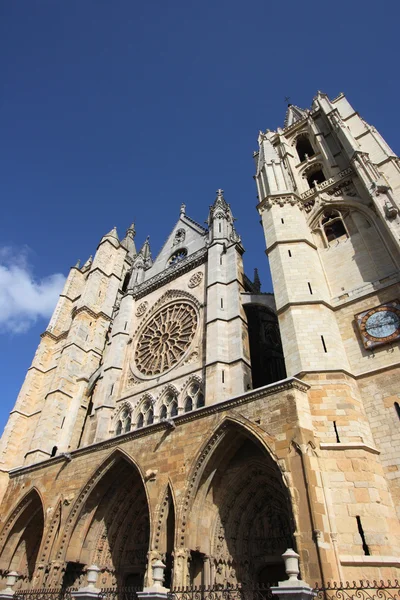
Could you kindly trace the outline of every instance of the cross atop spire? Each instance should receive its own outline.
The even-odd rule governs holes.
[[[223,197],[223,190],[219,188],[216,192],[218,196],[219,197]]]

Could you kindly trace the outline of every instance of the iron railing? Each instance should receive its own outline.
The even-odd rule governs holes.
[[[137,592],[142,590],[142,588],[128,587],[124,587],[120,587],[112,588],[102,588],[99,597],[103,600],[138,600]]]
[[[317,584],[313,590],[316,595],[316,600],[400,600],[400,583],[398,579],[386,582],[373,580],[373,581],[364,580],[349,582],[329,583],[323,587]]]
[[[247,585],[239,584],[230,586],[215,585],[209,587],[205,586],[171,589],[168,595],[168,600],[272,600],[273,598],[269,585],[265,584],[253,585]]]
[[[72,592],[77,590],[77,588],[43,588],[41,589],[27,589],[19,590],[14,593],[13,600],[73,600]]]

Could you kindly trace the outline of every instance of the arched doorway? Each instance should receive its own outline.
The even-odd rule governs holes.
[[[44,516],[42,502],[39,495],[36,490],[32,490],[21,502],[13,513],[18,515],[13,523],[9,521],[5,526],[3,532],[0,551],[0,567],[2,571],[17,571],[20,575],[19,584],[23,587],[31,581],[34,573],[38,554],[43,535],[44,521]]]
[[[189,518],[189,566],[186,585],[218,585],[223,586],[250,583],[274,583],[287,578],[281,556],[288,547],[295,547],[294,525],[288,491],[283,482],[278,466],[259,441],[243,428],[228,423],[225,433],[207,463],[201,476]]]
[[[145,488],[139,472],[135,466],[121,455],[113,463],[93,489],[84,504],[71,536],[66,556],[67,564],[66,576],[70,564],[70,572],[75,579],[64,584],[75,585],[79,576],[76,567],[95,563],[102,571],[100,585],[104,587],[117,585],[142,586],[147,564],[147,555],[149,544],[149,512]]]

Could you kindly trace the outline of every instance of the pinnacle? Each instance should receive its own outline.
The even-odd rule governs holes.
[[[135,225],[133,221],[132,223],[128,228],[126,231],[126,237],[130,237],[133,239],[135,237],[136,233]]]
[[[118,240],[119,241],[117,230],[116,226],[114,226],[110,232],[109,232],[102,238],[111,237]]]

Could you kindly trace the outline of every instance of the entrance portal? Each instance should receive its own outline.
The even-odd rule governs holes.
[[[288,493],[276,464],[266,451],[244,431],[232,426],[220,442],[204,470],[191,513],[190,528],[193,533],[190,537],[190,547],[192,559],[203,556],[208,569],[200,568],[200,559],[190,569],[190,585],[218,585],[222,586],[251,583],[275,583],[286,578],[283,562],[281,555],[289,547],[294,547],[294,528]]]

